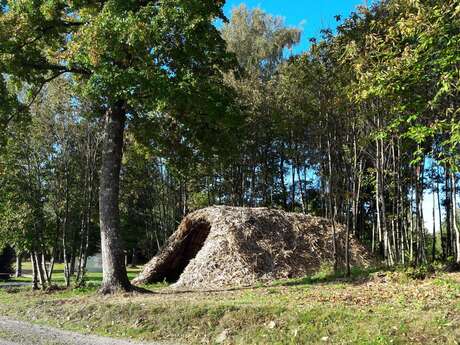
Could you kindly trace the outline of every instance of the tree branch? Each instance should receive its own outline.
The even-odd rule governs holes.
[[[45,63],[47,62],[43,63],[25,63],[25,66],[33,69],[42,70],[54,71],[62,73],[72,73],[86,75],[91,75],[91,72],[88,70],[78,66],[70,68],[62,65],[56,64]]]
[[[63,74],[67,72],[60,72],[44,80],[37,91],[33,96],[32,99],[26,107],[29,108],[32,106],[36,99],[43,89],[45,85]]]

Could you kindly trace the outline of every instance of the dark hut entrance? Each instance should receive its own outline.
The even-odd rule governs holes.
[[[173,248],[173,255],[170,255],[168,259],[164,262],[162,271],[163,275],[161,280],[165,280],[170,283],[176,282],[192,259],[194,259],[203,246],[210,232],[211,225],[205,221],[200,221],[198,222],[194,222],[190,224],[190,228],[184,232],[184,237],[177,242],[175,248]]]

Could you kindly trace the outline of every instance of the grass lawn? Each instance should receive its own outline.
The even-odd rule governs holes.
[[[31,262],[24,262],[22,266],[24,276],[19,278],[13,278],[8,281],[10,282],[32,282],[31,276],[32,268]],[[53,274],[52,278],[53,282],[59,285],[65,283],[64,274],[64,264],[60,263],[56,263],[54,267]],[[100,283],[102,280],[102,272],[86,272],[86,280],[89,284],[96,283]],[[133,279],[140,271],[140,268],[131,268],[127,267],[129,279]]]
[[[442,274],[423,280],[414,280],[401,273],[386,272],[382,273],[358,272],[351,279],[345,280],[323,273],[303,279],[280,281],[268,286],[222,291],[192,292],[174,291],[162,285],[146,286],[155,293],[148,295],[130,295],[104,297],[97,294],[97,283],[90,283],[86,288],[49,292],[32,292],[27,287],[0,291],[0,313],[14,318],[90,333],[147,340],[180,339],[187,344],[400,344],[460,344],[460,274]]]

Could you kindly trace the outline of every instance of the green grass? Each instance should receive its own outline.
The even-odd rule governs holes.
[[[64,275],[64,264],[56,263],[54,267],[52,278],[53,283],[60,285],[65,283]],[[32,282],[31,276],[32,265],[31,267],[31,262],[24,262],[22,267],[24,272],[25,276],[17,278],[13,278],[8,281],[10,282],[23,282],[28,283]],[[85,277],[85,281],[90,284],[97,284],[102,282],[102,272],[87,272]],[[141,270],[138,268],[128,268],[128,275],[129,279],[133,279]]]
[[[340,278],[324,270],[316,275],[302,279],[279,281],[267,286],[260,286],[248,289],[235,289],[218,292],[179,292],[166,289],[161,285],[147,287],[155,293],[151,295],[125,295],[106,297],[96,295],[97,284],[90,284],[85,288],[48,293],[31,291],[23,288],[0,292],[0,314],[20,319],[29,320],[62,328],[117,337],[128,337],[140,340],[161,340],[178,338],[188,344],[215,344],[220,335],[226,334],[223,344],[410,344],[457,344],[460,339],[460,274],[441,274],[425,280],[397,279],[398,273],[378,274],[373,271],[356,271],[351,279]]]

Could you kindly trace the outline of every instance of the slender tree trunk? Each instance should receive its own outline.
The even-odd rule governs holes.
[[[284,169],[285,161],[282,153],[281,152],[281,156],[279,166],[279,176],[282,194],[283,205],[285,210],[289,209],[288,208],[288,200],[287,202],[288,192],[286,187],[285,178],[285,173]]]
[[[435,196],[435,192],[434,187],[432,192],[433,194],[433,199],[432,218],[433,222],[432,235],[432,261],[434,262],[436,258],[436,204],[435,206],[436,201]]]
[[[384,159],[383,140],[377,139],[376,142],[376,194],[377,216],[377,226],[379,234],[379,239],[384,258],[387,265],[392,265],[392,258],[387,227],[386,214],[386,210],[384,188]]]
[[[444,261],[446,257],[445,248],[445,242],[443,237],[442,220],[440,196],[439,178],[442,175],[438,174],[436,184],[437,203],[438,209],[439,221],[440,239],[442,254],[442,258]]]
[[[398,173],[397,164],[396,146],[394,138],[391,141],[392,163],[393,186],[392,205],[393,212],[392,219],[392,243],[394,251],[394,259],[395,263],[400,261],[400,247],[399,245],[400,241],[399,231],[400,227],[399,200],[399,177]]]
[[[82,276],[82,272],[84,245],[85,236],[84,235],[85,230],[86,210],[86,192],[84,197],[85,201],[85,210],[82,214],[81,217],[80,238],[79,253],[77,269],[77,274],[76,279],[77,285],[80,281]]]
[[[345,260],[346,272],[346,276],[349,277],[351,276],[350,254],[350,226],[351,228],[350,219],[350,212],[347,211],[347,217],[346,215],[347,220],[345,244]]]
[[[48,273],[49,277],[49,282],[51,285],[52,281],[52,277],[54,272],[55,260],[55,249],[53,249],[53,253],[51,258],[50,260]]]
[[[291,211],[294,211],[295,209],[296,190],[295,175],[295,169],[296,169],[294,160],[292,160],[291,167],[291,183],[292,187],[291,194]]]
[[[33,290],[37,290],[38,288],[38,276],[36,266],[35,258],[33,252],[31,252],[30,257],[31,257],[32,275],[32,286]]]
[[[406,264],[405,259],[406,253],[405,248],[406,248],[405,244],[406,240],[405,232],[407,228],[406,216],[404,204],[401,201],[401,211],[400,216],[402,217],[401,222],[400,235],[400,239],[401,243],[400,244],[401,260],[401,264],[404,265]]]
[[[137,251],[135,247],[132,250],[131,266],[131,268],[135,268],[137,264]]]
[[[16,262],[15,277],[18,278],[22,276],[22,253],[18,252],[17,251],[16,258]]]
[[[397,189],[398,207],[397,211],[398,217],[399,230],[400,246],[400,256],[401,264],[404,265],[406,264],[406,240],[407,222],[406,211],[405,207],[406,193],[404,193],[403,184],[401,180],[401,148],[400,139],[398,136],[396,150],[397,148],[397,182],[398,186]]]
[[[300,200],[301,201],[302,213],[306,214],[306,208],[304,194],[304,184],[302,180],[301,171],[299,161],[297,158],[297,163],[296,165],[297,169],[297,173],[299,181]]]
[[[46,257],[44,253],[42,253],[41,256],[41,263],[42,269],[44,273],[44,276],[48,285],[51,285],[51,277],[48,270],[46,261]]]
[[[416,224],[418,240],[417,245],[417,250],[416,263],[421,264],[426,262],[425,243],[425,234],[423,216],[423,174],[424,167],[423,162],[416,168],[416,204]]]
[[[70,287],[70,265],[68,260],[69,258],[67,250],[68,248],[68,242],[67,238],[68,234],[69,214],[69,188],[70,190],[69,183],[70,185],[69,176],[69,171],[67,161],[65,161],[65,208],[64,221],[62,225],[63,226],[62,231],[62,244],[64,267],[64,278],[66,287]]]
[[[63,245],[63,250],[64,272],[64,276],[65,284],[67,288],[70,286],[70,268],[67,255],[67,252],[65,248],[65,245]]]
[[[457,222],[457,212],[456,191],[456,181],[455,174],[453,171],[451,174],[452,200],[453,228],[455,232],[456,252],[456,263],[460,264],[460,233]]]
[[[371,247],[371,252],[374,253],[375,253],[375,241],[376,235],[375,237],[376,229],[376,224],[375,217],[373,217],[372,220],[372,230]]]
[[[159,253],[161,249],[160,240],[159,242],[158,232],[156,231],[154,231],[156,243],[157,245],[157,253]]]
[[[46,280],[42,265],[40,258],[41,256],[36,252],[33,253],[33,254],[35,261],[36,271],[38,275],[39,282],[42,289],[45,289],[46,287]]]
[[[76,264],[77,249],[78,245],[77,244],[77,233],[74,229],[73,232],[72,230],[73,234],[71,250],[70,271],[70,275],[74,277]]]
[[[90,217],[88,213],[90,212],[88,208],[85,213],[84,227],[84,231],[82,234],[80,250],[79,261],[78,265],[77,284],[82,284],[86,271],[86,264],[88,255],[89,241],[89,219]]]
[[[385,159],[384,144],[383,139],[379,139],[381,140],[380,147],[380,159],[381,161],[380,166],[381,170],[380,179],[381,186],[380,187],[380,197],[379,197],[381,205],[382,219],[381,217],[382,223],[382,228],[385,246],[386,250],[386,255],[389,266],[394,264],[394,257],[392,247],[390,242],[390,238],[387,223],[386,203],[385,198]]]
[[[83,255],[82,253],[83,260],[80,267],[80,277],[79,284],[83,281],[86,274],[86,269],[88,256],[89,244],[89,226],[90,222],[89,220],[90,216],[88,215],[87,223],[86,226],[85,241],[85,245],[83,249]]]
[[[101,244],[102,254],[103,280],[100,292],[106,294],[133,290],[128,278],[124,258],[120,231],[119,208],[119,185],[121,165],[123,150],[123,139],[126,116],[125,106],[123,102],[118,102],[106,112],[101,168],[99,197],[100,213]]]
[[[414,255],[414,249],[413,251],[414,245],[413,246],[414,240],[414,224],[412,206],[412,200],[411,200],[409,213],[410,221],[409,243],[409,261],[412,263]]]
[[[448,257],[452,254],[451,237],[451,193],[450,182],[449,173],[447,167],[445,167],[445,194],[446,224],[446,257]]]
[[[70,267],[68,259],[67,246],[67,238],[68,208],[68,202],[66,202],[67,206],[66,207],[66,213],[65,218],[63,223],[62,238],[62,249],[64,268],[64,278],[66,287],[70,287]]]
[[[332,227],[333,231],[332,235],[332,239],[334,267],[334,272],[337,272],[338,268],[338,257],[337,253],[336,232],[336,213],[337,208],[335,196],[333,199],[333,193],[332,172],[332,166],[331,141],[329,137],[327,142],[328,156],[329,178],[329,187],[328,185],[329,191],[329,207],[331,215]]]

